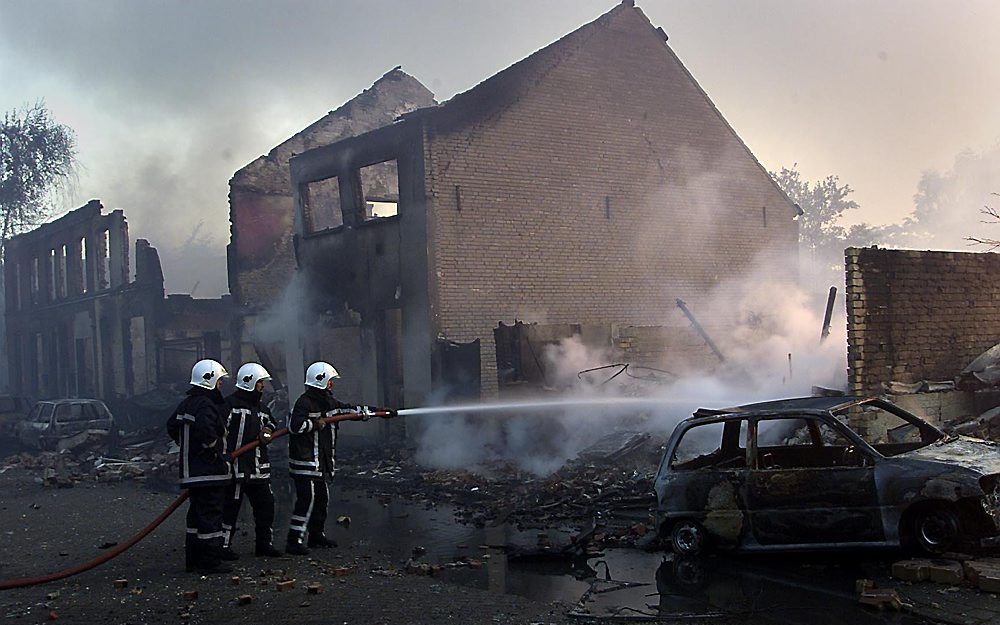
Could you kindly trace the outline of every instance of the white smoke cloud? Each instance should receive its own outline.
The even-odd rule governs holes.
[[[543,350],[547,381],[560,390],[546,399],[561,399],[571,402],[595,401],[593,405],[583,404],[543,409],[514,407],[498,412],[420,416],[423,431],[417,442],[417,461],[426,466],[487,470],[492,461],[512,461],[523,469],[542,475],[552,473],[585,448],[616,429],[646,431],[665,438],[679,421],[700,407],[718,408],[768,399],[809,395],[812,385],[846,389],[846,326],[841,298],[838,302],[829,337],[820,343],[825,299],[759,275],[739,282],[746,287],[733,291],[733,284],[724,284],[708,299],[711,305],[734,311],[739,321],[727,333],[713,337],[727,361],[677,377],[653,370],[632,367],[609,381],[620,368],[610,368],[578,376],[581,370],[629,360],[605,346],[588,346],[578,336],[565,339]],[[667,358],[659,366],[667,370],[684,370]],[[636,405],[635,398],[648,398],[649,404]],[[607,398],[621,398],[621,405],[609,404]]]

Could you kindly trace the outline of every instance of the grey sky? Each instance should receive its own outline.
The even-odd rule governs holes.
[[[169,290],[186,291],[200,278],[199,296],[225,291],[224,247],[228,240],[227,181],[234,171],[358,92],[396,64],[419,79],[443,101],[610,9],[613,2],[589,0],[472,2],[454,0],[306,2],[220,1],[209,2],[4,0],[0,5],[0,106],[4,111],[44,97],[58,119],[77,130],[82,171],[66,210],[94,197],[126,210],[133,236],[147,237],[163,254]],[[909,213],[922,171],[948,169],[962,149],[983,150],[995,146],[1000,135],[1000,48],[1000,2],[949,0],[788,0],[722,1],[638,0],[638,6],[670,35],[670,44],[759,159],[770,169],[797,162],[807,179],[834,173],[853,186],[862,208],[851,221],[895,221]],[[186,263],[177,252],[199,222],[204,224],[186,248],[196,264]]]

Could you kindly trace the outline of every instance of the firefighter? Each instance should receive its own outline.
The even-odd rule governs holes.
[[[306,370],[305,391],[296,401],[289,419],[289,470],[295,486],[296,495],[294,508],[290,520],[285,552],[292,555],[307,555],[310,548],[327,548],[337,546],[334,541],[325,536],[324,529],[329,503],[328,483],[335,473],[335,449],[338,424],[321,424],[320,419],[340,412],[357,410],[364,415],[372,414],[370,408],[342,403],[331,394],[333,380],[340,376],[333,366],[325,362],[315,362]]]
[[[259,557],[277,557],[283,554],[273,547],[273,527],[275,504],[270,482],[270,466],[267,446],[276,427],[270,411],[261,401],[265,381],[272,378],[264,367],[256,363],[246,363],[238,370],[235,391],[228,397],[227,448],[232,451],[254,441],[260,442],[254,450],[244,453],[233,460],[233,471],[234,481],[227,487],[222,526],[226,533],[222,559],[231,560],[239,559],[231,546],[236,524],[244,497],[248,498],[254,515],[255,533],[255,555]]]
[[[222,517],[226,486],[232,481],[231,467],[226,442],[226,403],[220,391],[221,378],[228,376],[226,369],[217,361],[207,359],[197,362],[193,367],[188,395],[179,405],[167,423],[168,435],[180,446],[179,463],[179,485],[188,490],[189,496],[185,549],[187,571],[205,573],[226,573],[233,569],[221,561],[224,536]]]

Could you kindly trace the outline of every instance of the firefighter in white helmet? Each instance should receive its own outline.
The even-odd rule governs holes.
[[[337,424],[324,425],[320,419],[346,411],[355,411],[368,416],[374,411],[370,408],[342,402],[333,396],[331,391],[334,380],[340,377],[336,369],[327,362],[315,362],[306,370],[305,391],[295,403],[289,419],[289,471],[295,484],[296,498],[291,518],[285,553],[293,555],[309,554],[309,547],[328,548],[337,544],[325,535],[325,522],[327,517],[329,500],[328,485],[334,474]]]
[[[255,535],[255,556],[276,557],[282,553],[273,547],[273,525],[275,510],[275,503],[270,481],[270,464],[267,447],[273,433],[277,428],[269,409],[262,401],[262,397],[265,381],[271,380],[271,376],[262,365],[255,363],[246,363],[238,370],[234,392],[228,397],[227,446],[232,451],[254,441],[259,442],[259,446],[233,459],[233,483],[227,488],[223,519],[223,528],[227,534],[224,540],[223,558],[230,560],[239,559],[231,545],[243,498],[248,498],[254,515]]]
[[[221,379],[229,374],[218,361],[207,359],[197,362],[193,367],[188,395],[179,405],[167,423],[168,434],[180,446],[179,465],[179,485],[188,490],[189,496],[185,550],[187,570],[203,573],[223,573],[231,571],[230,567],[221,561],[224,535],[222,520],[225,488],[233,480],[226,441],[226,403],[220,391]]]

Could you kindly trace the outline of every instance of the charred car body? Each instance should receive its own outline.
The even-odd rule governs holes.
[[[848,546],[913,546],[932,553],[944,552],[960,542],[993,542],[1000,533],[1000,450],[995,443],[964,437],[951,437],[918,417],[882,399],[839,396],[780,400],[720,410],[700,410],[677,426],[669,440],[655,480],[658,530],[678,554],[694,555],[710,544],[714,547],[747,550],[812,549]],[[844,423],[851,411],[880,412],[878,422],[896,421],[871,445]]]
[[[43,450],[61,451],[74,448],[92,441],[101,441],[106,442],[116,434],[114,419],[106,405],[102,401],[91,399],[60,399],[40,401],[35,404],[25,420],[18,425],[18,441],[25,447]]]

